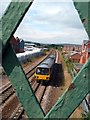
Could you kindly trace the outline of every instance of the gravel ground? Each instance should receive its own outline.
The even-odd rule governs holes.
[[[18,99],[15,94],[11,97],[12,98],[8,100],[6,104],[5,102],[5,104],[2,108],[2,116],[4,119],[8,119],[11,115],[12,111],[14,111],[14,110],[18,105]]]

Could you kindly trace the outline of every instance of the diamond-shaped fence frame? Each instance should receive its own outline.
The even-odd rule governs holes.
[[[89,75],[90,69],[90,58],[80,71],[74,79],[72,83],[73,85],[73,89],[68,88],[64,93],[58,100],[56,103],[46,116],[45,115],[40,105],[35,96],[31,86],[28,81],[22,68],[14,52],[11,47],[11,46],[9,42],[15,32],[17,28],[21,22],[25,14],[28,10],[32,3],[33,2],[24,2],[23,4],[23,0],[21,3],[19,0],[16,2],[11,2],[5,13],[2,17],[0,21],[2,28],[1,30],[0,28],[0,34],[1,32],[2,29],[2,35],[1,33],[0,35],[0,39],[2,39],[2,51],[0,48],[0,53],[2,53],[2,65],[14,88],[17,94],[17,96],[27,114],[29,118],[41,118],[45,119],[56,118],[61,118],[68,119],[73,112],[80,104],[86,96],[90,91],[90,88],[88,87],[88,83],[90,80],[90,73]]]

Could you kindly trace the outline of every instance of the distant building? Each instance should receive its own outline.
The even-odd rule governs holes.
[[[15,37],[12,37],[11,41],[10,42],[13,49],[17,54],[19,51],[19,40],[16,40]]]
[[[25,42],[25,46],[28,47],[36,47],[37,45],[33,43],[29,43]]]
[[[81,56],[80,53],[76,52],[74,52],[70,54],[69,57],[70,61],[75,63],[79,63],[80,61]]]
[[[12,47],[16,54],[17,53],[24,52],[24,41],[23,40],[18,38],[17,36],[16,38],[14,37],[13,36],[10,42]]]
[[[82,44],[82,46],[81,56],[80,63],[83,64],[84,64],[90,56],[90,40],[84,40]]]
[[[24,40],[22,39],[20,39],[19,46],[19,50],[20,52],[24,52]]]
[[[81,47],[83,46],[79,45],[67,44],[68,45],[64,45],[63,50],[63,52],[67,53],[71,51],[75,51],[80,52],[81,51]]]

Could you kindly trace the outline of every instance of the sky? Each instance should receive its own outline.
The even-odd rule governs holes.
[[[34,0],[33,4],[32,4],[18,28],[14,35],[15,37],[19,36],[18,37],[23,39],[27,41],[37,42],[41,43],[50,44],[58,44],[67,43],[78,44],[82,44],[83,39],[84,40],[88,40],[88,37],[82,24],[78,14],[73,4],[72,0]],[[1,17],[11,0],[6,0],[6,2],[2,2],[2,8],[0,11],[0,17]]]

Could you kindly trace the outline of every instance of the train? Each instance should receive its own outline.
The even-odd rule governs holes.
[[[32,52],[31,50],[30,52],[29,50],[22,53],[20,53],[16,54],[16,55],[18,59],[21,64],[25,63],[31,60],[36,57],[40,56],[44,54],[44,50],[43,49],[33,48]]]
[[[38,83],[39,80],[39,82],[44,81],[49,81],[50,80],[53,69],[56,57],[55,54],[51,54],[53,55],[49,55],[48,58],[47,58],[39,65],[37,67],[35,71],[34,77],[35,75],[35,81],[36,79]]]

